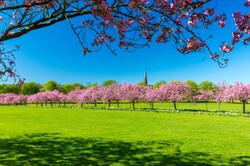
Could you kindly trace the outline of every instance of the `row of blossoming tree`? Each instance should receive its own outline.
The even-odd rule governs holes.
[[[109,108],[112,102],[116,102],[119,109],[119,101],[129,101],[133,109],[135,108],[135,102],[139,101],[142,102],[150,103],[152,110],[153,108],[153,103],[158,102],[165,102],[169,101],[173,102],[174,109],[177,110],[176,102],[188,101],[193,102],[199,101],[203,101],[206,103],[206,107],[208,110],[207,104],[210,100],[218,103],[218,108],[220,111],[220,104],[223,102],[230,102],[236,100],[242,102],[243,106],[243,113],[246,113],[245,105],[250,97],[250,84],[246,85],[237,81],[234,85],[226,84],[228,85],[222,84],[216,85],[210,90],[201,90],[195,91],[190,88],[186,83],[176,81],[172,81],[163,85],[156,89],[153,89],[152,86],[145,86],[134,84],[125,83],[123,84],[112,84],[108,87],[100,86],[95,86],[87,89],[83,89],[77,88],[69,93],[68,94],[64,94],[58,91],[59,90],[40,92],[32,95],[20,95],[8,93],[6,94],[0,94],[0,104],[5,105],[13,105],[31,103],[41,104],[41,106],[46,105],[49,103],[51,106],[55,103],[66,105],[66,103],[77,103],[81,105],[86,104],[92,103],[97,107],[97,102],[102,102],[108,104]]]

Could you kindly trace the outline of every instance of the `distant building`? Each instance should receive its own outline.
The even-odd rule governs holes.
[[[144,75],[144,81],[143,81],[145,85],[148,85],[147,72],[145,68]]]

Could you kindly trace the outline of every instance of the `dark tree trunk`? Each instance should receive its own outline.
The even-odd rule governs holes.
[[[117,101],[117,106],[119,109],[119,101],[117,99],[116,103]]]
[[[50,101],[51,108],[53,106],[52,101]]]
[[[132,100],[132,107],[133,111],[135,107],[135,102],[136,101]]]
[[[177,110],[176,103],[176,101],[173,101],[174,106],[174,110]]]
[[[150,104],[152,111],[154,108],[154,103],[152,101]]]
[[[97,107],[97,102],[96,103],[95,101],[94,106]]]
[[[220,111],[220,107],[221,103],[220,101],[218,104],[218,111]]]
[[[208,112],[208,102],[206,100],[206,109]]]
[[[245,114],[246,112],[245,108],[246,104],[246,99],[244,99],[242,100],[243,108],[242,113]]]
[[[111,105],[111,101],[109,99],[108,103],[108,107],[109,109]]]

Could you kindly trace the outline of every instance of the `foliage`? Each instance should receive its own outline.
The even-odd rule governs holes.
[[[158,81],[160,82],[156,82],[153,86],[153,89],[155,89],[159,88],[165,83],[167,82],[163,81]]]
[[[189,86],[190,90],[194,91],[194,92],[198,91],[198,86],[196,82],[192,80],[186,80],[185,83]]]
[[[30,95],[38,93],[40,90],[39,85],[35,82],[30,82],[22,84],[21,90],[21,94]]]
[[[204,90],[208,91],[212,90],[213,86],[213,83],[209,81],[203,81],[198,85],[198,89],[200,90]]]
[[[142,81],[138,83],[138,85],[145,86],[147,86],[147,83],[144,81]]]
[[[103,86],[108,86],[113,84],[117,84],[118,83],[114,80],[107,80],[103,82],[102,85]]]
[[[52,80],[50,80],[44,84],[43,87],[43,91],[52,91],[57,89],[58,88],[58,84],[54,81]]]
[[[94,87],[95,86],[99,86],[98,83],[88,83],[86,87],[87,88]]]
[[[78,87],[78,88],[82,89],[85,87],[81,84],[79,83],[75,83],[73,84],[64,84],[59,86],[58,88],[62,93],[67,94],[72,91]]]
[[[8,84],[10,85],[5,84],[1,84],[0,87],[0,94],[9,93],[19,94],[20,90],[20,85],[16,84]]]

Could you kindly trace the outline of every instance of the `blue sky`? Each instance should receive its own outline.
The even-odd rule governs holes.
[[[150,48],[139,49],[135,52],[131,53],[117,49],[118,56],[114,56],[107,48],[103,47],[101,51],[83,56],[81,47],[69,26],[67,22],[62,22],[53,26],[35,31],[17,39],[5,42],[6,47],[12,48],[15,45],[20,45],[21,49],[16,54],[17,70],[21,77],[25,78],[26,82],[33,81],[43,84],[49,80],[54,80],[61,84],[78,82],[84,84],[92,83],[96,82],[100,84],[104,81],[110,79],[115,80],[120,83],[126,82],[137,83],[143,80],[144,69],[147,68],[148,79],[149,83],[153,84],[158,81],[163,80],[167,81],[174,80],[178,80],[182,81],[189,80],[193,80],[198,83],[205,80],[211,81],[215,83],[225,81],[229,83],[233,83],[239,81],[246,83],[250,83],[249,71],[250,61],[249,57],[250,53],[250,48],[242,45],[237,45],[233,52],[228,55],[230,60],[228,67],[221,69],[214,61],[210,60],[208,54],[205,55],[201,53],[197,54],[190,54],[185,57],[174,49],[170,43],[164,44],[151,44]],[[218,49],[219,41],[224,40],[230,41],[232,35],[229,31],[216,29],[214,32],[216,37],[210,43],[213,49]],[[236,10],[237,6],[233,9],[228,7],[236,3],[241,6],[244,1],[228,0],[226,6],[220,5],[220,10],[227,13],[232,12],[229,10]],[[206,56],[205,60],[203,61],[204,56]],[[205,35],[209,34],[205,31]]]

